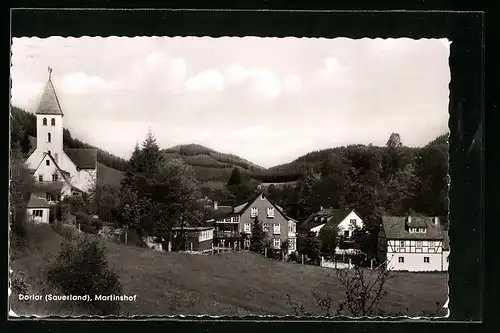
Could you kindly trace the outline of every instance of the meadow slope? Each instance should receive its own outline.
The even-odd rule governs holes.
[[[122,303],[121,310],[122,315],[171,315],[176,314],[241,316],[246,315],[295,315],[285,294],[290,294],[293,301],[300,301],[308,311],[315,311],[315,301],[311,292],[324,293],[329,289],[334,299],[339,301],[343,300],[343,290],[337,280],[334,270],[312,266],[287,263],[271,260],[255,254],[242,252],[207,256],[160,252],[112,243],[107,243],[109,267],[117,272],[123,285],[123,293],[137,296],[137,301]],[[379,307],[389,313],[400,313],[408,309],[408,315],[415,316],[422,312],[435,313],[437,308],[436,301],[443,305],[447,298],[447,273],[394,273],[386,285],[387,295]],[[12,263],[13,270],[19,269],[25,271],[34,290],[38,292],[56,292],[44,283],[44,275],[50,262],[57,253],[58,245],[63,239],[53,232],[55,236],[49,241],[32,241],[31,251],[17,254]],[[34,303],[28,304],[14,300],[10,307],[16,312],[22,314],[36,313],[41,314],[74,314],[78,311],[61,304]],[[44,230],[43,237],[49,236],[51,232]]]

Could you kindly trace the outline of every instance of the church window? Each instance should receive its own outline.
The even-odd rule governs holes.
[[[43,118],[43,125],[46,126],[47,124],[47,118]]]
[[[52,202],[53,197],[52,199],[52,194],[49,192],[47,192],[46,195],[46,200],[50,202],[51,200]]]
[[[49,166],[50,164],[50,160],[46,160],[46,165]]]
[[[51,126],[55,126],[55,120],[53,117],[51,120]]]
[[[48,141],[50,144],[51,140],[51,133],[48,133]]]
[[[56,173],[57,174],[53,174],[52,177],[52,181],[57,181],[58,179],[58,174]]]

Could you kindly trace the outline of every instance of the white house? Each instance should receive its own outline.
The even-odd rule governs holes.
[[[36,112],[37,124],[37,134],[36,141],[32,148],[32,152],[26,161],[27,166],[34,176],[36,183],[36,192],[46,197],[47,201],[52,202],[60,200],[69,195],[77,195],[88,191],[95,183],[97,176],[97,149],[65,149],[63,145],[63,113],[54,87],[51,78],[51,71],[49,67],[49,78]]]
[[[50,215],[50,204],[43,198],[38,197],[36,194],[31,194],[27,207],[27,212],[28,218],[32,220],[37,223],[49,223]]]
[[[320,211],[311,215],[300,227],[301,230],[306,231],[312,231],[319,235],[320,230],[327,224],[333,225],[337,227],[340,236],[342,236],[348,239],[352,236],[353,232],[356,228],[363,228],[364,224],[362,219],[358,216],[354,210],[350,209],[338,209],[328,208],[324,209],[321,206]]]
[[[378,260],[385,263],[388,270],[418,272],[427,271],[447,271],[450,250],[447,232],[443,228],[438,217],[420,217],[410,216],[406,217],[392,216],[383,216],[378,241]]]

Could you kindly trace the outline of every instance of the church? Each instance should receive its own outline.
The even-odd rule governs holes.
[[[30,203],[35,201],[39,207],[40,199],[49,204],[53,204],[67,196],[81,195],[94,186],[97,178],[97,149],[70,149],[64,148],[63,135],[63,119],[64,115],[51,79],[51,71],[49,67],[49,78],[35,114],[37,119],[37,130],[36,141],[32,148],[32,153],[25,162],[35,180],[35,189],[31,197]],[[40,213],[32,207],[28,203],[28,214],[35,215]],[[48,222],[48,216],[46,220],[39,222]]]

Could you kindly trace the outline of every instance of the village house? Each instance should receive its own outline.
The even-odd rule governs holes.
[[[28,218],[37,223],[49,223],[50,213],[50,204],[43,198],[39,198],[36,194],[31,194],[29,201],[27,205],[27,214]]]
[[[281,207],[273,203],[264,193],[260,192],[249,200],[235,205],[224,206],[224,205],[219,206],[217,202],[214,202],[214,214],[208,222],[215,223],[215,231],[218,244],[233,248],[239,248],[242,234],[246,236],[243,242],[244,248],[250,248],[250,240],[253,224],[256,218],[262,223],[264,229],[267,233],[272,248],[279,250],[284,242],[288,240],[288,254],[296,250],[296,227],[297,221],[287,216]]]
[[[181,241],[182,234],[184,234],[185,240],[185,251],[198,252],[202,252],[212,250],[213,247],[214,229],[213,227],[183,227],[181,230],[181,227],[175,227],[172,229],[174,234],[174,239],[179,239],[180,243]]]
[[[347,241],[352,237],[353,233],[356,228],[362,229],[364,225],[363,221],[353,209],[337,209],[320,207],[319,211],[311,215],[299,227],[300,230],[306,232],[311,231],[319,235],[320,230],[327,224],[337,227],[338,234]]]
[[[383,216],[378,239],[378,260],[385,263],[388,270],[417,272],[428,271],[447,271],[450,251],[448,233],[443,228],[438,217],[394,216]]]
[[[35,178],[35,188],[34,193],[39,197],[43,197],[47,202],[52,204],[63,199],[67,196],[80,195],[88,191],[95,184],[97,177],[97,149],[64,149],[63,134],[63,113],[51,77],[51,71],[49,67],[49,78],[35,114],[37,119],[37,132],[36,141],[32,142],[32,151],[25,163]]]

